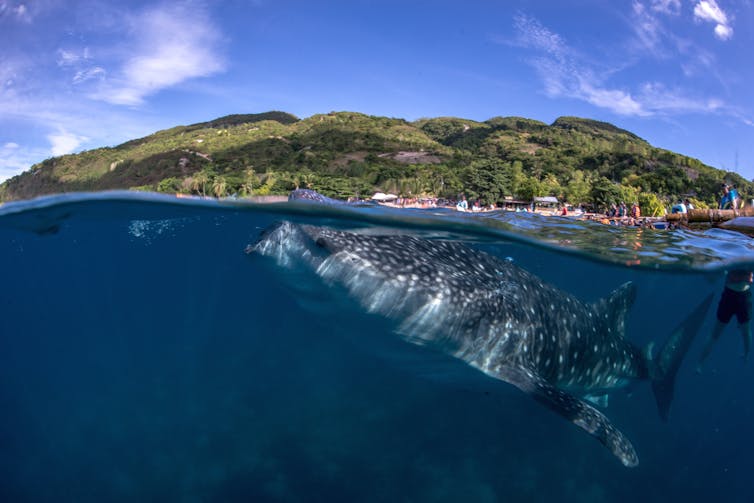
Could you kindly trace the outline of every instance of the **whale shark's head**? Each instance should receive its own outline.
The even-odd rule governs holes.
[[[256,243],[248,245],[244,251],[248,254],[254,253],[273,258],[281,266],[291,269],[303,264],[308,264],[315,267],[323,258],[322,249],[316,245],[309,235],[302,231],[302,227],[287,221],[283,221],[275,224],[263,231]]]

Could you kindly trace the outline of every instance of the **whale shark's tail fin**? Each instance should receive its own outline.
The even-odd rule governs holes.
[[[648,358],[651,371],[652,385],[659,413],[663,420],[667,422],[670,407],[673,397],[675,376],[704,319],[714,295],[710,294],[703,300],[681,324],[677,327],[665,341],[656,358],[648,353]]]

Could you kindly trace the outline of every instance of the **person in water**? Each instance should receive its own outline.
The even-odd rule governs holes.
[[[752,311],[752,294],[751,290],[754,274],[751,270],[732,270],[727,272],[725,286],[717,310],[717,323],[701,354],[697,370],[700,370],[702,363],[710,353],[714,344],[720,336],[724,328],[730,321],[735,313],[743,341],[744,351],[743,356],[747,361],[751,344],[751,330],[750,323]]]

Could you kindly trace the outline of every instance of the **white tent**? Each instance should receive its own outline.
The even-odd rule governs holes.
[[[378,192],[373,195],[371,199],[377,201],[391,201],[397,199],[397,196],[393,194],[387,194],[380,192]]]
[[[544,196],[542,197],[534,197],[534,202],[539,203],[556,204],[558,203],[558,199],[556,197],[552,196]]]

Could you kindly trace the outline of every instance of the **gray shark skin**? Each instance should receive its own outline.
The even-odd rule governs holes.
[[[674,375],[711,301],[710,295],[665,343],[657,363],[624,338],[626,315],[637,294],[631,282],[618,287],[609,297],[592,304],[585,303],[511,263],[455,242],[431,241],[403,235],[360,234],[285,222],[265,231],[256,244],[248,246],[247,253],[271,257],[283,268],[303,267],[315,272],[326,284],[342,286],[368,311],[396,321],[396,332],[409,342],[431,347],[459,359],[488,376],[512,384],[594,436],[627,467],[638,466],[638,457],[631,443],[601,412],[581,398],[594,394],[604,394],[638,379],[652,379],[661,413],[666,418],[672,396]]]

